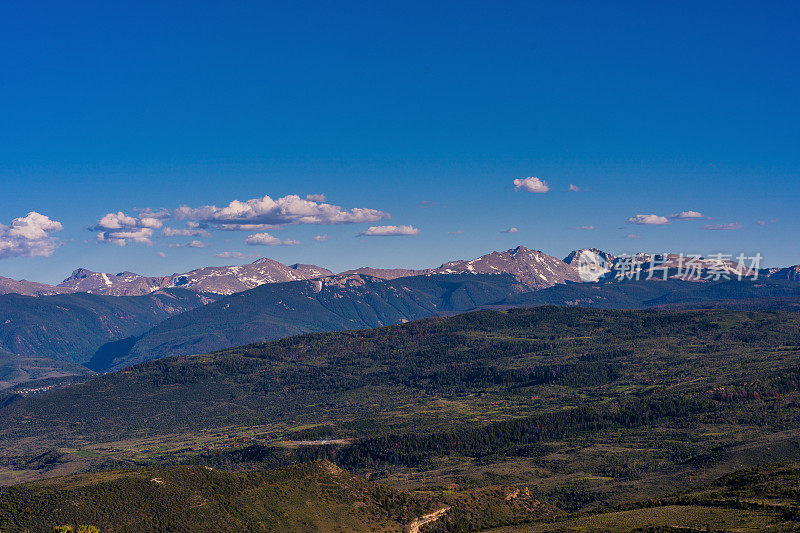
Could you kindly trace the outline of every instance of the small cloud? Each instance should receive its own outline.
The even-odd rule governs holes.
[[[514,179],[513,184],[517,190],[524,190],[533,193],[547,193],[550,189],[547,183],[536,177],[528,177],[523,179]]]
[[[507,234],[517,233],[519,232],[518,228],[514,227],[511,227],[505,230],[501,230],[500,233]]]
[[[329,236],[326,234],[322,235],[317,235],[313,237],[314,240],[318,242],[324,242],[329,240]]]
[[[709,224],[703,225],[701,229],[710,230],[738,230],[743,228],[743,224],[736,222],[738,223],[731,223]]]
[[[157,255],[162,258],[168,257],[167,256],[167,254],[165,252],[161,251],[157,253]]]
[[[188,247],[197,248],[202,248],[210,245],[199,240],[194,240],[187,244]]]
[[[646,215],[642,214],[639,214],[633,217],[628,218],[626,222],[630,224],[645,225],[664,225],[670,223],[669,219],[666,217],[653,214]]]
[[[449,231],[448,230],[447,235],[460,235],[464,232],[461,230],[457,230],[455,231]]]
[[[703,218],[705,216],[701,213],[696,211],[684,211],[676,213],[669,215],[669,219],[676,220],[687,220],[699,218]]]
[[[405,225],[395,226],[392,225],[388,226],[373,226],[368,228],[368,229],[357,234],[357,237],[366,236],[399,236],[416,235],[420,233],[420,230],[410,225]]]
[[[573,184],[569,184],[569,186],[567,190],[569,192],[578,192],[582,189],[581,188]]]
[[[635,234],[629,234],[625,235],[625,238],[630,239],[638,239],[642,238],[642,236]]]
[[[767,224],[767,222],[762,220],[760,220],[756,222],[759,226],[766,226]]]
[[[440,204],[438,202],[429,200],[422,200],[420,203],[420,207],[423,208],[429,208],[438,207]]]
[[[325,202],[327,201],[326,196],[325,194],[307,194],[305,198],[310,201],[317,202]]]
[[[226,251],[215,254],[216,257],[223,258],[233,258],[238,259],[251,258],[256,257],[255,255],[247,254],[237,251]]]
[[[587,230],[587,231],[596,229],[595,226],[591,225],[583,225],[581,226],[572,227],[569,229],[580,230]]]
[[[248,236],[245,240],[245,244],[250,245],[273,246],[291,246],[298,245],[301,243],[296,240],[282,240],[268,233],[259,233]]]

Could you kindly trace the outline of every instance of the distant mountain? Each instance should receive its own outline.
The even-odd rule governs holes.
[[[143,335],[133,344],[113,346],[103,356],[105,365],[89,363],[92,369],[119,368],[139,362],[170,355],[194,354],[254,342],[280,338],[302,333],[379,327],[436,315],[451,314],[499,302],[529,290],[509,275],[485,275],[456,274],[450,275],[408,277],[388,280],[362,275],[339,275],[303,281],[261,285],[253,289],[227,297],[203,307],[167,319]]]
[[[581,281],[576,268],[540,251],[520,246],[503,252],[495,251],[472,260],[456,260],[445,263],[436,268],[420,269],[398,269],[363,267],[342,272],[343,275],[360,274],[386,279],[394,279],[411,276],[453,274],[510,274],[518,281],[532,290],[540,289],[569,281],[574,282]]]
[[[62,361],[81,363],[88,361],[102,344],[140,334],[169,317],[208,303],[217,297],[183,289],[173,288],[143,296],[129,297],[116,297],[82,293],[35,297],[10,294],[0,296],[0,353],[13,354],[26,357],[46,357]]]
[[[800,265],[795,265],[790,267],[772,270],[769,274],[769,279],[784,280],[796,281],[800,281]]]
[[[38,296],[60,294],[73,291],[51,285],[23,280],[16,280],[9,278],[0,276],[0,295],[5,294],[16,294],[32,296]]]
[[[532,250],[522,246],[502,252],[492,252],[471,261],[461,260],[448,262],[438,268],[430,270],[430,274],[470,273],[477,274],[510,274],[518,281],[533,290],[539,289],[569,282],[580,282],[581,279],[576,268],[538,250]]]
[[[360,267],[360,268],[344,271],[338,275],[365,275],[388,280],[395,279],[402,277],[408,277],[412,276],[423,275],[430,272],[430,270],[396,269],[364,267]]]
[[[289,266],[268,258],[262,258],[246,265],[215,267],[205,267],[185,273],[159,277],[147,277],[127,271],[113,275],[80,268],[57,286],[71,292],[77,291],[116,296],[129,296],[144,295],[163,288],[178,287],[194,291],[227,295],[250,289],[262,284],[301,280],[333,274],[329,270],[313,265],[296,264]]]
[[[468,273],[479,274],[509,274],[533,291],[566,283],[607,281],[620,272],[630,272],[632,268],[638,269],[640,278],[665,277],[694,281],[719,280],[718,274],[749,277],[757,274],[762,278],[800,281],[800,265],[784,268],[753,270],[732,260],[720,261],[711,257],[692,257],[675,254],[658,255],[639,253],[632,256],[617,256],[596,248],[586,248],[572,251],[562,261],[541,251],[520,246],[504,251],[495,251],[471,260],[455,260],[447,262],[438,267],[421,269],[364,267],[343,271],[340,275],[364,275],[389,280],[412,276]],[[57,286],[0,277],[0,294],[14,293],[34,296],[82,292],[118,296],[132,296],[148,294],[159,289],[178,287],[200,292],[228,295],[247,290],[263,284],[302,280],[333,275],[330,270],[314,265],[301,264],[285,265],[272,259],[262,258],[249,264],[219,267],[204,267],[187,272],[161,276],[144,276],[128,271],[112,274],[79,268]]]

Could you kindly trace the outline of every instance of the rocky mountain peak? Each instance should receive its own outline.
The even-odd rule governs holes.
[[[61,283],[66,283],[66,282],[78,280],[87,278],[91,275],[96,273],[96,272],[89,270],[85,268],[81,267],[74,270],[69,277],[68,277]]]

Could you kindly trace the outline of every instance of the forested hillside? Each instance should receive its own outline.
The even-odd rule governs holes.
[[[62,361],[81,363],[89,361],[97,349],[107,342],[142,333],[167,318],[202,305],[214,299],[210,296],[182,289],[169,289],[144,296],[118,297],[79,293],[36,297],[13,294],[0,295],[0,351],[25,356],[48,357]]]

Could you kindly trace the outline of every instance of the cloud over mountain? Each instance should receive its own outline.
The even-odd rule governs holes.
[[[130,216],[121,211],[104,215],[90,230],[98,231],[97,241],[124,246],[130,242],[151,244],[155,229],[162,228],[165,220],[181,220],[186,222],[186,228],[163,227],[161,235],[165,237],[207,237],[211,235],[209,230],[263,232],[298,224],[313,224],[328,225],[373,222],[391,217],[389,213],[372,208],[357,208],[347,209],[328,203],[324,194],[310,194],[303,198],[297,195],[289,195],[275,199],[268,196],[241,201],[234,200],[224,207],[208,205],[198,207],[182,206],[172,210],[151,211],[146,209],[137,216]],[[278,239],[267,233],[259,233],[245,238],[245,244],[258,245],[296,245],[299,241]]]
[[[301,243],[296,240],[282,240],[268,233],[259,233],[248,236],[245,240],[245,244],[250,245],[275,246],[281,246],[279,245],[288,246],[298,245]]]
[[[420,230],[410,225],[401,225],[399,226],[389,225],[387,226],[373,226],[368,228],[368,229],[357,234],[357,236],[393,236],[416,235],[420,233]]]
[[[234,200],[222,208],[211,205],[194,208],[183,206],[174,210],[173,215],[176,219],[196,220],[210,224],[227,224],[231,225],[252,224],[267,224],[280,226],[294,224],[335,224],[365,222],[373,222],[389,217],[389,213],[369,208],[353,208],[348,210],[336,205],[302,198],[297,195],[289,195],[276,199],[266,196],[245,201]],[[322,198],[322,195],[310,195],[314,198]]]
[[[21,256],[50,256],[58,246],[58,242],[50,234],[64,229],[61,223],[32,210],[26,216],[13,219],[10,226],[0,224],[0,259]]]

